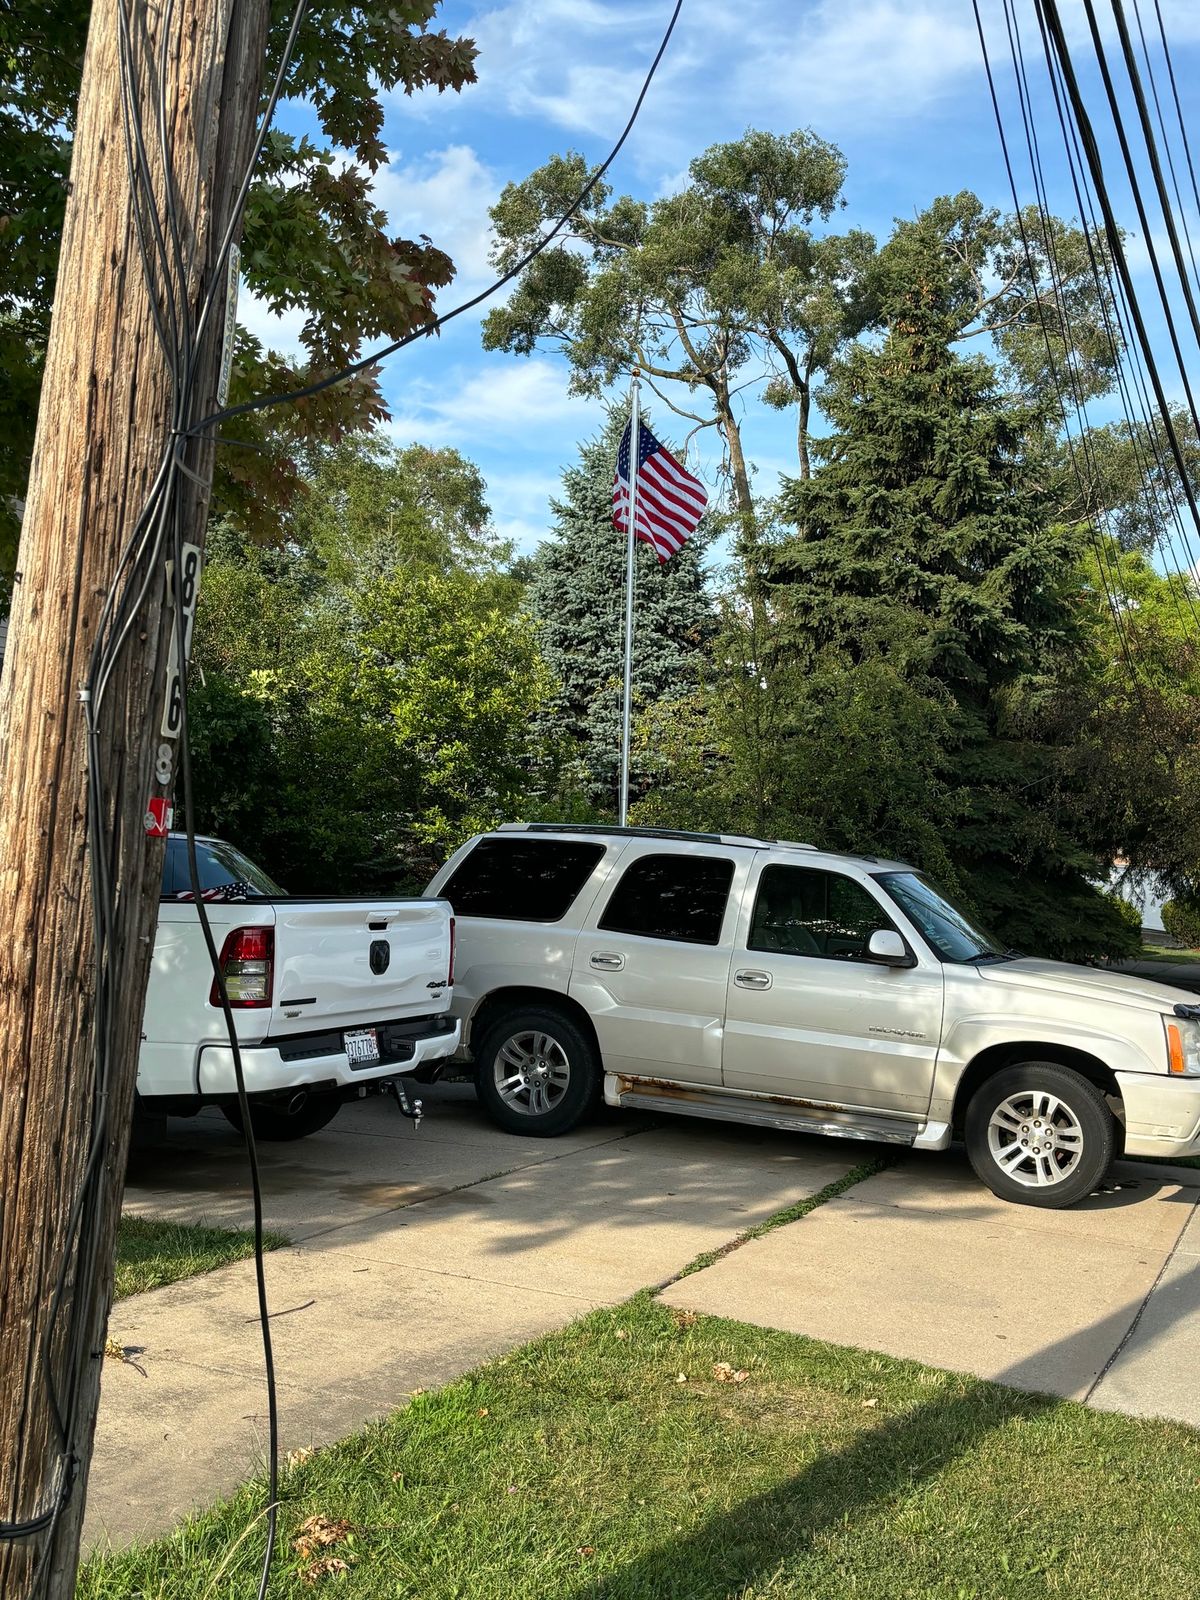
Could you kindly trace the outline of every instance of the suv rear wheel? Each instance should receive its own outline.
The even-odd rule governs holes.
[[[1018,1203],[1049,1208],[1065,1208],[1091,1193],[1103,1178],[1114,1156],[1116,1123],[1102,1092],[1080,1073],[1055,1063],[1029,1062],[1006,1068],[985,1081],[970,1100],[964,1124],[967,1153],[976,1174],[999,1197]]]
[[[475,1051],[477,1091],[491,1119],[507,1131],[534,1136],[555,1136],[578,1125],[594,1104],[600,1085],[600,1066],[593,1044],[574,1020],[551,1007],[529,1006],[506,1011],[488,1025]]]

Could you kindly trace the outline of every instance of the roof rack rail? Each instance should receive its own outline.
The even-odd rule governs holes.
[[[610,824],[536,823],[507,822],[499,825],[497,831],[533,833],[560,833],[565,832],[587,835],[658,839],[687,842],[716,843],[757,848],[767,848],[781,842],[767,838],[706,832]],[[815,847],[782,840],[787,847],[809,849]]]

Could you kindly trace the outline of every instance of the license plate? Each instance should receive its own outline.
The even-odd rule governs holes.
[[[345,1050],[350,1065],[355,1066],[379,1063],[380,1053],[376,1028],[360,1029],[344,1033]]]

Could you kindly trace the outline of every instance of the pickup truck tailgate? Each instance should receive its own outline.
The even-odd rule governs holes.
[[[268,1036],[279,1037],[324,1027],[351,1026],[437,1014],[449,1008],[450,908],[445,900],[333,902],[297,901],[294,905],[283,899],[275,902],[275,954],[274,997]]]

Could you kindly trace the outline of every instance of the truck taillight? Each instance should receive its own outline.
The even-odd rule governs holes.
[[[456,945],[456,920],[452,915],[450,919],[449,944],[449,963],[447,984],[450,988],[454,985]]]
[[[272,927],[243,927],[231,931],[226,937],[220,956],[220,964],[230,1007],[234,1009],[264,1008],[271,1006],[273,981],[274,931]],[[210,1005],[220,1006],[221,1002],[218,984],[214,977],[210,995]]]

